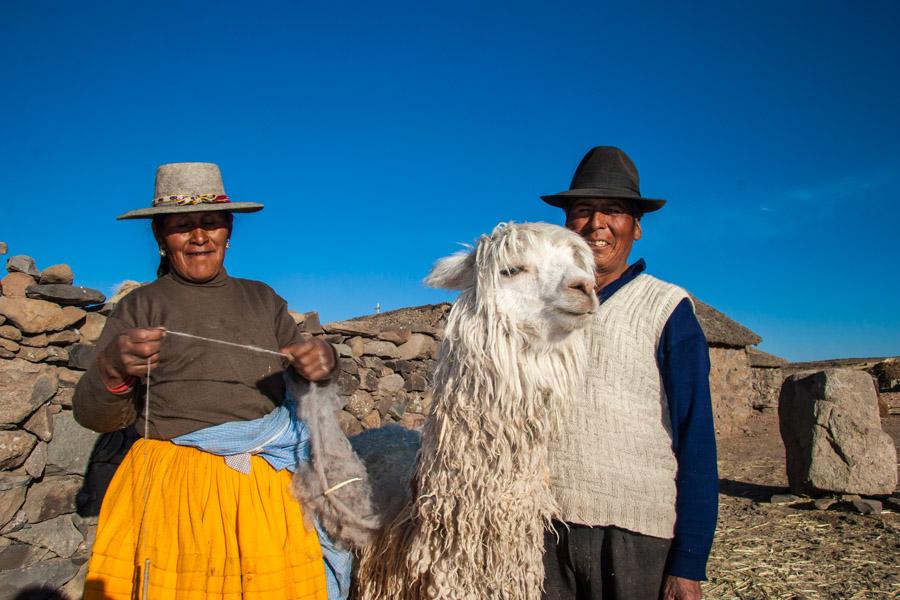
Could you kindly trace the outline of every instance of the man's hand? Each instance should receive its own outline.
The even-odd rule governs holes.
[[[662,600],[700,600],[702,597],[700,582],[675,576],[667,575],[664,582]]]
[[[147,362],[150,361],[150,369],[154,369],[158,364],[161,342],[165,334],[165,330],[161,328],[134,328],[125,330],[109,343],[97,356],[97,363],[101,379],[107,387],[112,388],[120,386],[132,377],[141,377],[147,375]]]
[[[317,338],[310,337],[303,341],[280,349],[281,353],[286,355],[294,369],[303,377],[311,382],[323,380],[330,376],[336,365],[335,353],[331,345]]]

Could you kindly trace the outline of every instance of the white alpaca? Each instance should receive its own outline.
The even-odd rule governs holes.
[[[566,229],[543,223],[501,224],[488,236],[482,236],[473,250],[440,260],[426,280],[429,285],[462,291],[449,314],[435,374],[433,408],[424,429],[411,488],[411,500],[362,553],[357,578],[360,600],[399,600],[496,598],[509,599],[540,599],[544,526],[557,510],[548,485],[547,440],[554,431],[564,404],[580,388],[584,346],[582,329],[598,302],[593,292],[592,255],[584,240]]]

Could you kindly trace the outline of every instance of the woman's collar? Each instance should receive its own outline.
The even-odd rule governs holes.
[[[201,283],[190,281],[182,277],[176,270],[172,269],[169,274],[174,281],[183,285],[197,287],[220,287],[225,285],[229,279],[227,273],[223,265],[223,267],[219,273],[211,280]]]

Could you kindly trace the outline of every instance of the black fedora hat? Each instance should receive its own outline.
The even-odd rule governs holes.
[[[650,212],[660,209],[667,201],[660,199],[641,198],[639,175],[635,165],[625,152],[618,148],[610,146],[597,146],[588,151],[576,169],[569,190],[540,197],[547,203],[564,209],[576,198],[613,198],[628,199],[634,202],[642,213]]]

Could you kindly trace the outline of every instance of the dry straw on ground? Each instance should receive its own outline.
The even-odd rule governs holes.
[[[860,515],[847,503],[838,503],[827,510],[817,510],[811,501],[801,501],[786,505],[770,504],[772,493],[786,493],[783,450],[773,419],[759,418],[749,435],[721,441],[720,446],[720,511],[719,524],[709,564],[709,581],[704,586],[704,597],[711,600],[802,599],[859,599],[900,598],[900,513],[887,510],[875,515]],[[895,436],[900,427],[900,418],[892,416],[886,426]]]

